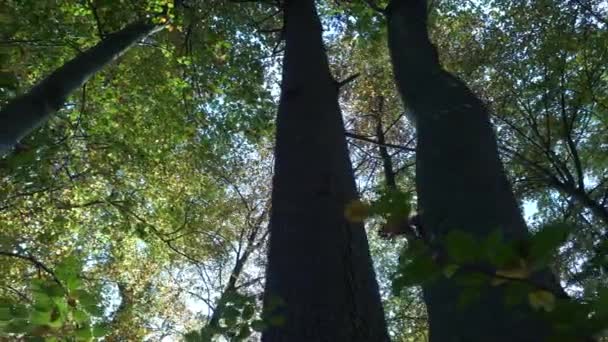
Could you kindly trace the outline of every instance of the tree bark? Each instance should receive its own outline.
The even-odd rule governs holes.
[[[321,35],[322,31],[313,0],[291,0],[284,3],[285,38],[286,42],[280,103],[278,111],[270,230],[269,259],[266,282],[264,316],[269,324],[261,339],[266,342],[287,341],[388,341],[387,333],[377,284],[368,248],[366,234],[362,224],[348,222],[344,215],[345,206],[358,198],[352,169],[347,148],[343,123],[338,103],[338,87],[330,73]]]
[[[462,230],[482,238],[499,227],[507,239],[522,239],[527,237],[527,228],[498,156],[496,140],[485,105],[463,82],[444,70],[440,65],[435,48],[428,38],[426,0],[392,0],[385,12],[388,20],[389,45],[396,81],[404,102],[414,113],[418,139],[416,155],[416,183],[422,226],[431,232],[439,245],[442,236],[453,229]],[[526,305],[510,308],[505,305],[501,287],[484,287],[479,301],[461,308],[459,298],[463,288],[452,279],[443,278],[422,287],[429,316],[430,341],[543,341],[548,333],[547,325],[532,317],[530,308]]]
[[[119,31],[109,35],[101,42],[74,58],[52,73],[26,93],[12,100],[0,110],[0,156],[5,155],[24,137],[47,120],[55,112],[59,110],[69,95],[75,90],[81,86],[91,77],[109,63],[120,56],[132,45],[143,38],[160,30],[162,26],[143,23],[135,23]]]

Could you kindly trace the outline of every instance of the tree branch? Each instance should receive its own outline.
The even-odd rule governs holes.
[[[414,150],[416,149],[405,146],[387,143],[381,143],[373,139],[350,132],[345,132],[345,135],[348,137],[363,141],[364,141],[375,144],[381,146],[389,147],[411,152],[416,151]]]
[[[51,276],[53,280],[63,288],[63,285],[56,275],[51,269],[41,262],[39,261],[35,258],[29,255],[24,255],[16,253],[10,252],[0,251],[0,255],[17,258],[28,261],[33,264],[40,269],[44,270],[45,272]]]

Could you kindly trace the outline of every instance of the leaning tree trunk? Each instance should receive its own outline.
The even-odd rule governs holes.
[[[277,124],[270,232],[269,259],[266,282],[264,316],[268,325],[261,339],[266,342],[285,341],[295,342],[300,341],[388,341],[378,288],[368,249],[366,234],[362,224],[348,222],[344,215],[345,205],[357,199],[354,177],[347,149],[343,124],[338,102],[337,84],[330,73],[321,35],[321,25],[314,6],[314,0],[291,0],[284,3],[285,38],[286,44],[283,71],[282,89]]]
[[[98,71],[125,52],[128,48],[141,39],[160,30],[162,26],[143,23],[135,23],[119,31],[109,35],[101,42],[69,61],[35,86],[27,93],[12,100],[0,110],[0,156],[5,154],[24,137],[47,120],[55,112],[59,110],[69,95],[83,84]]]
[[[459,229],[479,237],[486,236],[499,227],[507,239],[521,239],[527,237],[527,228],[498,157],[496,140],[486,108],[480,99],[473,94],[462,81],[445,71],[439,63],[436,51],[428,37],[426,0],[392,0],[385,12],[388,20],[389,46],[397,84],[405,104],[414,112],[418,139],[416,181],[419,206],[423,228],[439,239],[451,229]],[[547,325],[533,319],[529,308],[524,305],[509,309],[504,302],[504,294],[500,287],[487,287],[481,294],[480,300],[463,308],[458,301],[463,290],[451,279],[443,278],[423,287],[429,317],[430,341],[543,341],[548,335]]]

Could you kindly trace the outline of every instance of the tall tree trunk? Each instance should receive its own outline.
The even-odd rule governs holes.
[[[493,230],[500,228],[508,239],[518,239],[527,237],[527,228],[498,157],[496,139],[490,123],[486,108],[480,99],[473,94],[463,82],[444,70],[439,63],[436,51],[428,37],[426,0],[392,0],[385,12],[388,20],[389,46],[397,84],[405,104],[412,109],[415,117],[418,141],[416,154],[417,158],[416,182],[422,226],[436,237],[444,236],[451,229],[459,229],[480,237],[488,235]],[[463,308],[458,303],[462,288],[451,279],[443,278],[423,287],[429,317],[430,341],[543,341],[548,335],[547,325],[533,319],[527,306],[508,308],[504,302],[504,294],[500,287],[487,287],[481,294],[480,300]]]
[[[348,222],[344,215],[345,206],[358,197],[346,143],[343,123],[338,103],[338,88],[330,73],[321,35],[322,31],[313,0],[289,0],[284,3],[285,38],[286,43],[283,71],[282,89],[277,124],[270,232],[269,260],[266,283],[264,316],[268,319],[268,326],[263,334],[262,341],[387,341],[388,339],[378,288],[368,248],[366,234],[362,224]]]
[[[83,84],[98,71],[125,52],[128,48],[141,39],[160,30],[162,26],[143,23],[135,23],[119,31],[109,35],[101,42],[69,61],[35,86],[27,93],[12,100],[0,112],[0,156],[5,154],[24,137],[47,120],[55,112],[59,110],[69,95]]]

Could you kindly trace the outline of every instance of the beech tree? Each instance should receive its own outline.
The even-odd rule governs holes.
[[[291,0],[283,3],[285,48],[277,125],[268,262],[265,293],[265,316],[269,325],[263,333],[262,341],[383,341],[388,340],[378,289],[368,249],[366,234],[362,224],[349,222],[345,216],[345,208],[358,199],[353,173],[348,154],[342,118],[338,102],[338,83],[331,75],[321,36],[321,26],[316,13],[314,0]]]
[[[0,157],[0,339],[251,341],[347,341],[554,340],[575,341],[604,337],[608,314],[606,216],[608,161],[606,154],[607,11],[604,0],[496,1],[426,1],[290,0],[212,0],[70,1],[8,0],[0,4],[0,132],[13,131],[6,148],[28,131],[13,152]],[[112,62],[92,73],[66,72],[84,66],[85,57],[133,24],[152,22],[166,29],[138,41]],[[32,120],[14,120],[18,103],[34,108],[41,95],[54,113],[42,111],[45,122],[30,132]],[[565,295],[548,269],[558,274]],[[388,240],[377,231],[390,232]]]
[[[42,80],[27,93],[13,100],[4,106],[0,112],[0,155],[4,154],[29,133],[47,120],[49,116],[61,108],[69,95],[74,91],[80,88],[85,82],[106,65],[117,58],[138,41],[162,29],[163,25],[143,23],[135,23],[105,37],[101,42],[74,58]]]

